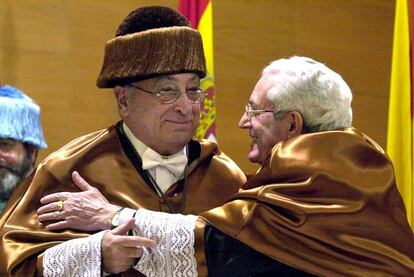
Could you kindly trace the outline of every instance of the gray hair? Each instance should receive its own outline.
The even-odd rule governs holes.
[[[288,59],[281,59],[274,61],[262,70],[262,77],[267,76],[273,84],[267,93],[267,97],[275,106],[275,115],[289,111],[297,111],[302,115],[304,122],[304,130],[310,132],[332,130],[340,128],[350,127],[352,122],[352,110],[351,105],[352,97],[352,93],[349,87],[340,75],[330,69],[323,64],[309,58],[295,56]]]

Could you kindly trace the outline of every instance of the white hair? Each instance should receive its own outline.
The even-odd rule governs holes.
[[[349,87],[340,75],[330,69],[323,64],[309,58],[295,56],[288,59],[281,59],[274,61],[262,70],[262,77],[266,75],[273,84],[267,93],[267,97],[274,105],[276,114],[291,111],[297,111],[302,115],[304,122],[304,131],[313,132],[331,130],[341,128],[350,127],[352,122],[352,110],[351,105],[352,97],[352,93]]]

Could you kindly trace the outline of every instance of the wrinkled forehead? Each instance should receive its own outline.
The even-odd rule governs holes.
[[[256,84],[254,88],[250,97],[249,102],[252,105],[254,105],[262,107],[268,107],[273,104],[272,103],[268,98],[268,92],[269,90],[274,88],[275,86],[275,81],[276,81],[274,76],[269,74],[265,74],[267,75],[262,75],[261,77]]]

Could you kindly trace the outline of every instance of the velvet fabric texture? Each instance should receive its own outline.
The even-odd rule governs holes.
[[[206,67],[203,46],[201,36],[198,31],[186,26],[174,26],[147,30],[140,32],[117,37],[108,41],[105,48],[105,52],[104,61],[101,72],[97,80],[97,87],[102,88],[111,88],[117,85],[123,85],[141,80],[155,77],[161,75],[190,72],[194,72],[202,78],[206,75]]]
[[[208,222],[226,234],[238,240],[269,257],[295,268],[320,276],[414,276],[414,237],[408,223],[404,204],[396,186],[392,163],[381,148],[372,140],[364,134],[353,128],[342,130],[322,132],[301,135],[278,144],[273,148],[271,156],[258,172],[245,183],[240,193],[236,194],[231,202],[200,215]],[[200,231],[196,229],[197,245],[202,245]],[[198,260],[200,270],[206,265],[199,255]]]

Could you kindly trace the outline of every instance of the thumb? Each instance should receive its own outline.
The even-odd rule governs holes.
[[[73,171],[72,175],[72,179],[76,186],[83,191],[89,190],[93,188],[93,186],[92,186],[83,179],[77,171]]]
[[[129,231],[130,230],[135,226],[135,220],[133,217],[126,222],[113,229],[111,232],[114,235],[122,235]]]

